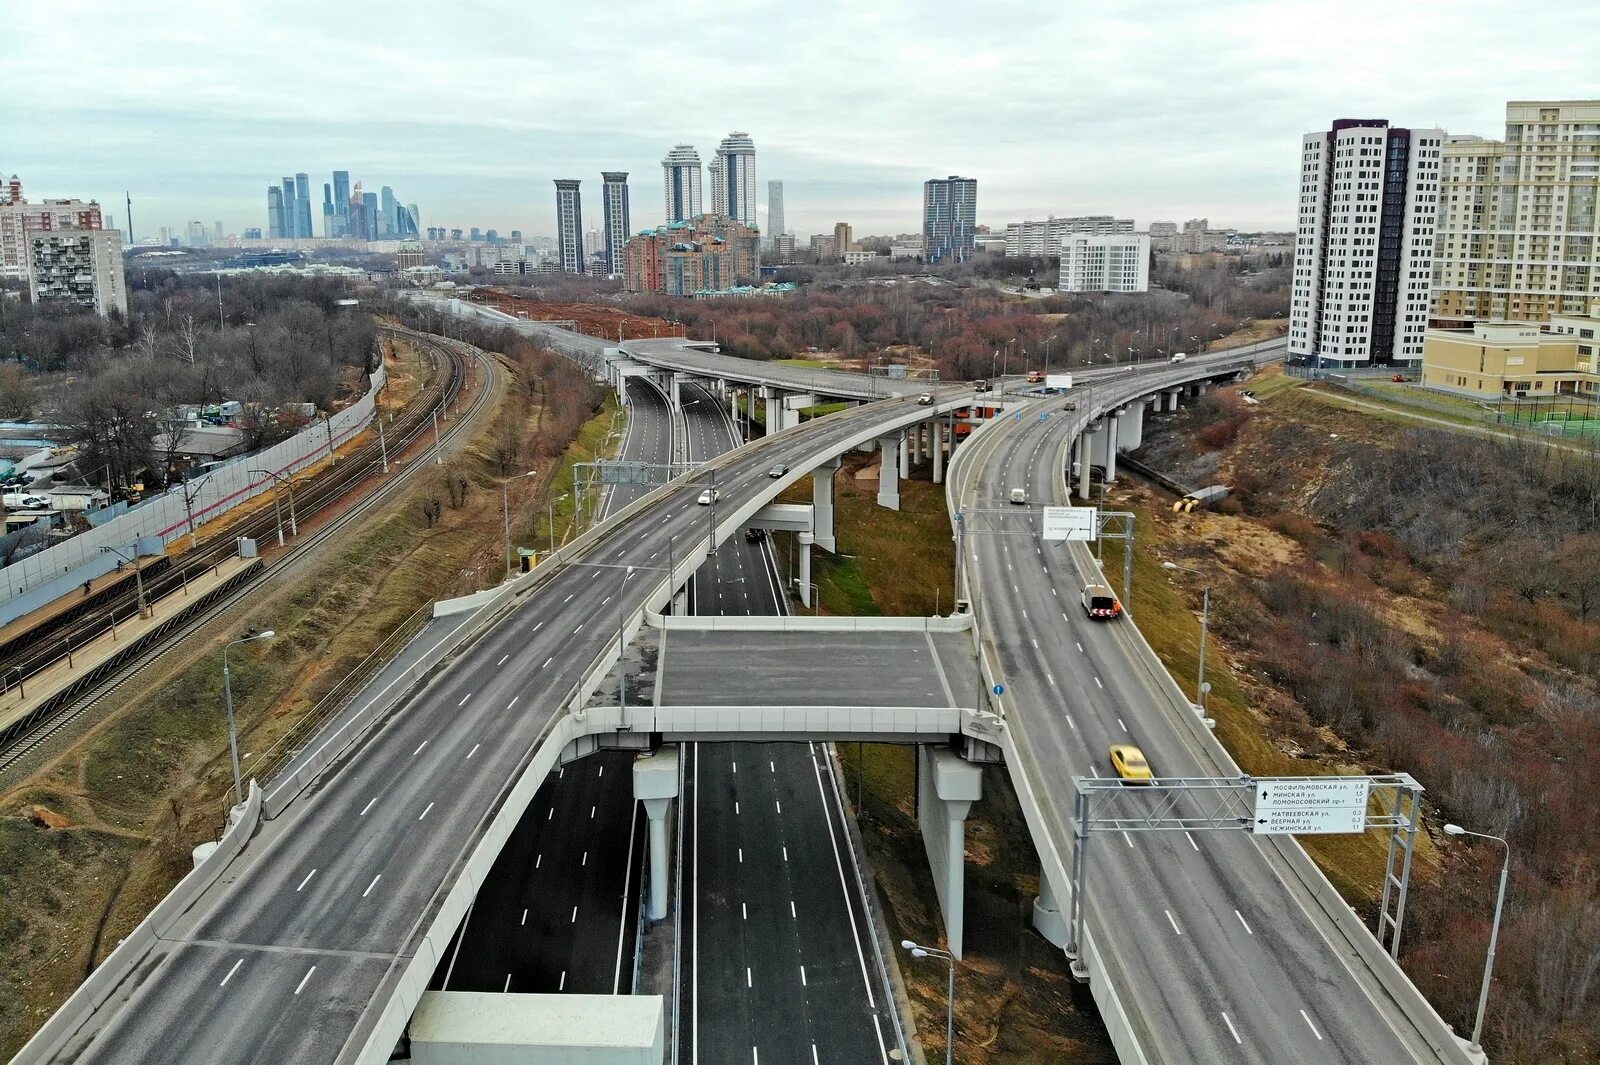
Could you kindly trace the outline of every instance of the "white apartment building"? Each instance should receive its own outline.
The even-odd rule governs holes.
[[[1143,233],[1093,234],[1068,234],[1060,248],[1061,262],[1059,292],[1143,293],[1149,290],[1150,237]]]
[[[1444,144],[1432,309],[1434,319],[1458,325],[1478,320],[1543,321],[1554,314],[1583,313],[1600,294],[1600,101],[1513,101],[1506,104],[1504,141],[1472,136],[1450,136]]]
[[[736,131],[723,138],[709,167],[712,186],[712,213],[732,218],[751,228],[757,228],[756,207],[755,147],[748,133]]]
[[[92,308],[103,317],[113,308],[126,317],[127,299],[122,252],[122,234],[116,230],[94,229],[64,229],[50,231],[30,230],[27,235],[29,258],[29,298],[36,304],[55,301],[74,303]]]
[[[25,235],[33,231],[49,231],[67,229],[101,229],[103,225],[101,209],[97,202],[72,199],[52,199],[30,204],[23,194],[22,182],[15,174],[0,189],[0,277],[25,278],[29,271],[29,254]]]
[[[1391,364],[1420,365],[1428,316],[1443,139],[1442,130],[1392,128],[1386,120],[1340,119],[1330,131],[1306,134],[1301,147],[1301,181],[1288,345],[1291,359],[1341,367]]]
[[[1130,219],[1117,219],[1110,216],[1080,216],[1059,218],[1055,217],[1039,221],[1032,220],[1007,224],[1005,234],[1005,255],[1011,257],[1056,255],[1068,235],[1081,233],[1096,234],[1121,234],[1134,232],[1134,221]]]

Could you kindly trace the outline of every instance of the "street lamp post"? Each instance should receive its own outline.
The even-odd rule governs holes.
[[[509,481],[514,478],[507,478],[502,481],[504,543],[508,577],[512,575],[514,571],[510,536],[509,519]],[[537,476],[537,471],[528,471],[517,476],[521,478]]]
[[[1486,958],[1471,1041],[1473,1047],[1481,1047],[1481,1035],[1485,1019],[1486,1006],[1491,983],[1499,930],[1507,890],[1510,856],[1508,840],[1495,835],[1471,831],[1455,824],[1445,824],[1444,831],[1451,836],[1469,836],[1496,841],[1505,849],[1491,933],[1487,949]]]
[[[1205,669],[1208,633],[1210,588],[1208,583],[1203,589],[1203,598],[1197,684],[1197,696],[1204,716],[1209,688],[1205,680]],[[1189,567],[1184,567],[1168,561],[1162,563],[1163,568],[1174,571],[1181,571],[1204,577],[1203,573]]]
[[[102,546],[100,551],[113,553],[131,564],[134,568],[139,615],[142,619],[150,616],[151,612],[146,599],[142,578],[142,574],[136,557],[131,558],[115,547]]]
[[[550,552],[553,554],[556,549],[556,544],[554,530],[554,521],[553,512],[555,503],[562,501],[568,498],[569,493],[564,493],[549,500],[547,506],[548,511]]]
[[[947,1000],[947,1026],[946,1065],[953,1065],[955,970],[955,960],[952,954],[943,950],[922,946],[910,940],[902,940],[901,946],[917,958],[933,957],[946,960],[948,967]]]
[[[223,674],[225,693],[225,700],[235,797],[237,802],[241,802],[245,799],[242,787],[236,723],[232,693],[228,651],[235,645],[273,637],[276,633],[270,629],[263,632],[230,641],[224,646]]]
[[[619,621],[618,634],[619,655],[618,659],[619,711],[619,727],[626,727],[625,666],[625,629],[626,611],[625,607],[626,583],[634,575],[634,567],[630,565],[626,567],[619,583],[618,606]]]

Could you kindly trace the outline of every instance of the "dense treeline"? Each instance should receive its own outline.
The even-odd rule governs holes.
[[[1161,357],[1231,333],[1250,320],[1280,317],[1287,311],[1287,274],[1279,268],[1244,279],[1234,267],[1218,267],[1179,274],[1186,291],[1158,290],[1131,296],[1058,296],[1021,300],[982,286],[906,282],[890,285],[811,286],[784,297],[692,301],[650,294],[628,297],[628,306],[642,313],[687,323],[691,336],[716,339],[726,352],[754,359],[801,357],[816,349],[867,360],[891,347],[910,345],[930,354],[944,378],[970,379],[1033,366],[1069,367],[1098,361]]]
[[[181,406],[212,406],[231,400],[242,406],[233,423],[244,429],[249,449],[266,446],[294,431],[297,422],[279,414],[285,404],[309,402],[326,411],[365,388],[364,375],[376,366],[375,323],[359,306],[341,306],[339,301],[356,298],[352,286],[340,280],[276,275],[224,278],[219,291],[214,278],[146,269],[130,274],[129,315],[103,318],[79,309],[58,309],[0,300],[0,417],[40,416],[68,427],[66,436],[83,451],[83,471],[109,469],[111,483],[121,487],[145,476],[160,484],[183,433],[172,413]],[[164,433],[168,454],[156,454],[155,440]]]

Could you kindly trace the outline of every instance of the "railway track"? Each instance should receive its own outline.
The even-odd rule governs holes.
[[[260,584],[288,571],[311,555],[322,543],[401,490],[416,469],[428,464],[420,459],[385,480],[363,498],[313,532],[304,533],[290,547],[255,572],[255,576],[214,596],[210,604],[172,627],[144,651],[107,671],[100,679],[0,731],[0,775],[36,751],[124,683],[151,666],[177,644],[253,593]],[[472,362],[480,365],[482,386],[474,393],[470,406],[437,426],[439,446],[461,434],[492,395],[498,365],[494,359],[458,342],[385,326],[380,331],[418,343],[435,354],[449,374],[419,396],[394,423],[384,427],[389,455],[404,455],[417,440],[435,432],[433,413],[447,410],[462,392]],[[295,514],[302,522],[342,500],[351,489],[383,468],[382,450],[376,440],[341,458],[295,495]],[[232,524],[212,541],[203,541],[193,556],[202,556],[206,569],[231,552],[239,536],[275,537],[276,523],[270,508],[259,514]],[[167,590],[175,589],[194,570],[174,565],[159,578]],[[35,656],[49,656],[44,665],[60,658],[61,635],[36,646]],[[119,617],[130,616],[139,609],[134,588],[118,600]],[[156,599],[156,582],[147,582],[147,599]],[[199,566],[201,557],[185,557],[183,567]],[[102,613],[100,632],[110,625]]]

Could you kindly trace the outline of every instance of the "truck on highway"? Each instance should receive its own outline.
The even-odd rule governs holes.
[[[1082,593],[1082,604],[1089,618],[1095,620],[1112,620],[1122,615],[1122,607],[1113,590],[1108,586],[1101,584],[1091,584],[1084,587]]]
[[[1033,384],[1042,383],[1044,380],[1044,374],[1038,370],[1030,370],[1027,375],[1027,383]]]

